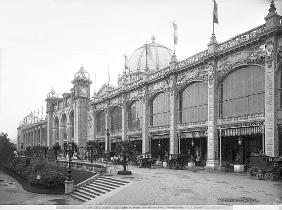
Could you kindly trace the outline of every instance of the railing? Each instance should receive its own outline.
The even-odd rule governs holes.
[[[200,126],[207,125],[207,121],[199,121],[197,122],[192,122],[180,123],[179,126],[182,127],[198,126]]]
[[[75,160],[72,160],[71,165],[71,167],[75,169],[79,169],[86,170],[92,172],[97,173],[100,175],[112,175],[113,170],[112,172],[113,163],[112,162],[100,161],[96,161],[92,163],[88,162],[84,162]],[[66,160],[57,160],[57,164],[61,166],[67,167],[68,165],[68,160],[64,159]]]
[[[244,33],[238,35],[224,42],[219,44],[218,46],[218,50],[219,52],[231,48],[235,46],[238,46],[252,40],[256,38],[264,32],[265,28],[266,25],[264,24],[259,26]]]
[[[181,68],[186,67],[190,65],[194,64],[202,60],[206,57],[208,56],[208,50],[204,50],[204,51],[198,53],[190,57],[188,57],[188,58],[177,63],[177,68]]]
[[[162,76],[166,74],[170,71],[170,67],[169,66],[165,68],[153,73],[149,76],[149,80],[153,80]]]

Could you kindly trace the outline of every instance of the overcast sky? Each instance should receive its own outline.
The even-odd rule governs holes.
[[[109,65],[111,77],[111,84],[116,85],[118,73],[122,72],[124,64],[123,54],[130,56],[134,50],[150,40],[153,34],[156,38],[156,42],[173,49],[173,32],[172,23],[174,19],[178,26],[179,43],[176,47],[176,53],[179,61],[207,48],[211,36],[213,4],[212,0],[40,0],[0,0],[0,131],[7,132],[10,138],[16,137],[17,127],[22,119],[32,111],[45,105],[46,94],[53,88],[60,95],[71,90],[73,76],[79,69],[82,63],[93,81],[96,71],[96,90],[107,81],[107,70]],[[270,0],[217,0],[218,5],[219,23],[215,27],[216,39],[220,42],[265,23],[264,18],[268,12]],[[279,14],[281,14],[282,0],[275,0],[276,6]],[[94,90],[94,83],[91,87],[91,96]]]

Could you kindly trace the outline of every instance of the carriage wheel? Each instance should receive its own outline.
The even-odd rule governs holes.
[[[170,161],[169,166],[170,169],[175,169],[176,165],[175,161]]]
[[[249,175],[252,176],[256,176],[257,174],[260,170],[259,168],[254,166],[255,167],[250,168],[249,171]]]
[[[260,180],[264,178],[264,175],[262,171],[260,170],[259,170],[256,175],[256,177],[259,181]]]

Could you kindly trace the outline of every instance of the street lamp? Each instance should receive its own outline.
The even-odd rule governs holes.
[[[69,157],[68,164],[68,170],[67,181],[72,181],[71,176],[71,161],[73,153],[73,149],[74,149],[72,144],[70,143],[68,143],[67,148],[67,152]]]
[[[107,147],[109,148],[105,148],[105,152],[107,149],[107,151],[111,151],[111,147],[110,136],[110,129],[108,128],[106,128],[107,143]]]

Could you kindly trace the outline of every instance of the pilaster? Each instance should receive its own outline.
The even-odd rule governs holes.
[[[169,90],[168,90],[170,98],[170,154],[177,154],[181,151],[178,151],[179,140],[177,136],[177,124],[178,120],[177,113],[177,106],[178,102],[177,98],[176,81],[176,76],[174,75],[173,74],[170,78]]]
[[[218,143],[217,122],[217,117],[218,115],[217,110],[217,106],[218,100],[217,102],[216,75],[216,64],[217,63],[213,62],[210,65],[209,63],[207,68],[208,74],[208,128],[207,133],[208,131],[207,148],[207,156],[206,169],[212,169],[212,170],[216,169],[219,165],[219,158]]]
[[[277,114],[278,97],[277,88],[277,63],[276,56],[277,42],[275,35],[266,41],[265,76],[265,154],[269,156],[278,156],[279,149],[278,144],[278,135]]]
[[[126,97],[124,94],[123,98],[122,107],[122,141],[126,141],[127,139],[127,110],[126,101]]]
[[[109,151],[109,139],[107,133],[110,129],[109,126],[110,122],[109,124],[109,108],[107,107],[105,111],[105,151]]]
[[[272,36],[267,39],[265,45],[265,105],[265,147],[264,145],[265,150],[265,154],[269,156],[278,156],[279,150],[279,146],[277,118],[278,94],[277,90],[278,80],[277,75],[278,71],[277,58],[277,39],[276,34],[272,34]],[[271,30],[277,27],[281,26],[280,21],[280,16],[276,13],[276,9],[273,0],[270,5],[269,12],[265,18],[266,24],[266,30]]]
[[[150,152],[150,145],[149,140],[150,142],[148,129],[149,121],[149,103],[147,93],[148,91],[146,86],[143,91],[143,96],[141,100],[142,102],[143,111],[142,126],[142,154],[145,154]]]

